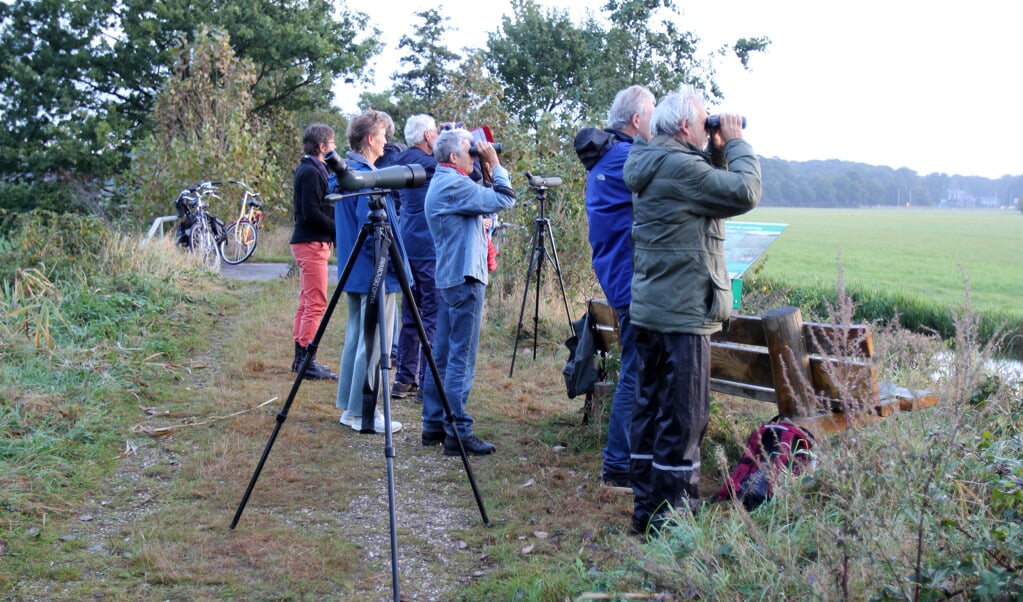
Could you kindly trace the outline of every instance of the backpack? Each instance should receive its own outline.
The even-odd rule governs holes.
[[[807,431],[794,424],[775,419],[756,428],[750,436],[740,461],[716,496],[721,501],[734,497],[742,502],[747,511],[751,511],[773,496],[773,483],[784,470],[798,476],[806,467],[812,467],[814,460],[812,450],[814,443],[813,436]]]
[[[563,369],[563,374],[567,390],[567,394],[570,399],[580,395],[585,395],[591,393],[599,379],[598,370],[595,363],[596,351],[593,328],[590,318],[589,311],[585,315],[571,324],[575,334],[564,342],[569,351],[569,357]]]

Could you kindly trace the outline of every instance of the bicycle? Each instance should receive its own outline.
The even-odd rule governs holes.
[[[218,248],[224,261],[230,265],[237,265],[247,260],[252,256],[258,242],[258,231],[262,225],[263,215],[261,208],[262,204],[258,201],[259,193],[253,191],[243,182],[231,179],[230,183],[240,185],[243,189],[240,212],[237,219],[226,227],[225,238]]]
[[[179,215],[178,244],[186,248],[189,252],[199,254],[203,266],[212,271],[219,270],[221,258],[219,248],[226,237],[222,221],[209,214],[207,197],[219,198],[216,187],[221,183],[218,181],[206,181],[181,191],[174,203]]]

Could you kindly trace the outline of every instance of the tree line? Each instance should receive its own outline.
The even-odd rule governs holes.
[[[895,168],[837,160],[796,162],[775,158],[761,158],[763,177],[763,205],[774,206],[848,208],[870,206],[954,208],[1019,208],[1018,200],[1023,194],[1023,176],[1004,176],[998,179],[935,173],[922,176],[908,168]]]

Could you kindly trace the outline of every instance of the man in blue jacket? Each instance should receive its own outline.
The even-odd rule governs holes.
[[[483,221],[486,215],[497,213],[514,205],[515,195],[507,171],[500,163],[496,150],[486,140],[477,142],[475,147],[485,174],[490,172],[493,187],[479,185],[470,178],[474,161],[470,151],[473,136],[463,128],[441,132],[433,147],[438,164],[425,199],[426,218],[435,246],[436,262],[436,284],[440,298],[434,353],[444,392],[451,408],[458,437],[447,424],[432,371],[426,371],[424,388],[422,445],[444,444],[444,455],[460,455],[459,438],[468,454],[485,455],[495,451],[495,445],[478,439],[473,433],[473,420],[467,411],[467,402],[473,385],[485,290],[488,281],[487,244]]]
[[[401,190],[402,207],[399,222],[400,234],[411,270],[412,296],[419,313],[428,341],[432,342],[436,328],[438,300],[435,281],[436,259],[433,240],[428,227],[424,206],[425,197],[438,162],[433,155],[433,144],[439,133],[435,120],[429,115],[422,114],[409,117],[404,128],[405,139],[410,147],[392,158],[392,163],[397,165],[416,164],[423,166],[426,176],[424,186]],[[415,324],[411,304],[403,299],[401,315],[401,328],[397,345],[397,365],[392,397],[399,398],[415,395],[423,382],[427,363]]]
[[[645,140],[650,138],[650,120],[654,109],[655,97],[646,87],[635,85],[618,92],[610,109],[608,130],[583,130],[577,139],[601,140],[605,148],[596,163],[587,167],[585,158],[581,157],[588,169],[585,197],[585,204],[589,226],[589,240],[592,250],[592,265],[608,303],[615,309],[618,318],[621,355],[617,386],[608,421],[607,445],[603,449],[601,480],[604,485],[630,492],[630,429],[637,371],[637,359],[629,311],[631,301],[632,261],[631,229],[633,220],[632,193],[623,180],[622,169],[637,136]]]

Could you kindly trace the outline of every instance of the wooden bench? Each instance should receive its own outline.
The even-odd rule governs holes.
[[[903,411],[919,410],[936,404],[936,396],[929,391],[913,390],[878,381],[876,368],[873,363],[874,348],[869,326],[861,324],[846,326],[803,321],[799,308],[781,307],[767,312],[761,317],[733,314],[723,331],[711,336],[711,390],[719,393],[778,404],[778,415],[820,432],[832,432],[863,424]],[[617,345],[618,331],[615,312],[604,299],[589,299],[587,306],[599,337],[598,352],[606,353]]]

